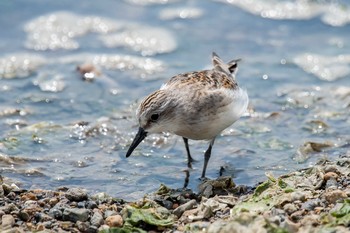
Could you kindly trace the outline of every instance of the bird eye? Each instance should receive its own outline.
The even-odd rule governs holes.
[[[159,117],[159,114],[155,113],[157,114],[152,114],[150,118],[152,122],[153,121],[157,121]]]

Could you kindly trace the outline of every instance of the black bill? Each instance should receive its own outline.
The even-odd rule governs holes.
[[[147,135],[147,133],[143,128],[139,127],[139,129],[135,137],[126,154],[126,157],[129,157],[132,153],[134,150]]]

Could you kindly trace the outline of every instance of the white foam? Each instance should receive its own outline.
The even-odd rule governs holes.
[[[108,47],[126,47],[138,52],[145,56],[153,55],[161,53],[167,53],[175,50],[177,46],[176,42],[173,35],[168,30],[160,28],[153,27],[137,26],[134,25],[129,27],[125,30],[119,33],[104,35],[100,37],[104,44]]]
[[[84,53],[82,54],[72,55],[59,58],[57,62],[64,63],[73,63],[84,64],[82,63],[92,64],[105,69],[114,70],[119,70],[124,71],[126,70],[133,71],[139,74],[151,74],[163,71],[166,65],[161,61],[156,59],[143,57],[126,55],[114,54],[90,54]]]
[[[181,8],[169,8],[161,10],[159,14],[159,18],[163,20],[183,19],[193,19],[201,17],[204,13],[204,12],[202,9],[193,7],[183,7]]]
[[[350,74],[350,54],[341,55],[335,56],[326,56],[317,54],[305,53],[295,57],[292,61],[306,72],[310,73],[322,80],[329,81],[333,81],[346,76]]]
[[[333,26],[344,26],[350,22],[350,11],[349,6],[331,1],[322,1],[300,0],[281,1],[275,0],[215,0],[222,2],[234,5],[252,14],[260,16],[260,17],[278,20],[288,19],[295,20],[305,20],[313,18],[322,15],[321,20],[326,24]]]
[[[179,0],[123,0],[125,1],[132,4],[138,5],[142,5],[142,6],[146,5],[161,4],[165,4],[175,2]]]
[[[0,78],[23,78],[28,76],[34,72],[41,66],[46,63],[45,62],[45,58],[41,56],[27,53],[13,53],[15,54],[10,54],[3,56],[5,57],[0,57]]]
[[[25,44],[26,48],[37,50],[49,50],[66,49],[70,50],[79,48],[79,43],[74,38],[84,35],[89,32],[106,33],[119,29],[123,26],[121,22],[116,21],[105,18],[93,16],[83,16],[68,12],[60,11],[38,17],[25,24],[24,29],[27,33],[27,38]]]

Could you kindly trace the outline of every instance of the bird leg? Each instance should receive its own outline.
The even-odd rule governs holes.
[[[192,162],[196,161],[191,157],[191,156],[188,143],[188,138],[183,137],[184,143],[185,143],[185,147],[187,152],[187,164],[188,168],[192,169]]]
[[[186,170],[184,171],[186,175],[185,176],[184,184],[183,188],[186,189],[188,185],[190,176],[190,171],[188,170]]]
[[[210,142],[209,146],[204,155],[205,161],[204,159],[204,164],[202,172],[202,176],[201,177],[202,179],[205,178],[206,169],[208,164],[209,158],[210,160],[211,152],[215,139],[214,137]]]

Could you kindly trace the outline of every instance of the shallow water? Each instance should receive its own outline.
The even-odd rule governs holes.
[[[207,172],[209,178],[217,177],[221,166],[225,168],[224,174],[235,176],[235,183],[251,185],[263,180],[266,172],[271,172],[275,175],[312,165],[320,158],[334,158],[349,152],[350,76],[350,8],[346,1],[279,1],[256,1],[254,7],[247,1],[135,1],[63,1],[56,2],[7,0],[0,3],[0,48],[2,52],[0,59],[0,163],[2,174],[20,183],[26,188],[40,188],[51,189],[61,186],[82,186],[94,192],[106,192],[114,196],[129,199],[137,198],[158,188],[160,183],[176,188],[183,186],[186,166],[185,149],[181,138],[173,135],[152,135],[126,160],[125,153],[138,127],[134,114],[139,100],[177,73],[208,68],[212,51],[216,51],[224,60],[242,58],[237,76],[240,85],[247,89],[250,99],[249,112],[217,138]],[[203,154],[208,142],[190,141],[191,154],[197,161],[191,174],[190,189],[197,186],[203,163]],[[322,148],[314,150],[305,142],[318,142]],[[83,76],[77,69],[91,69]]]

